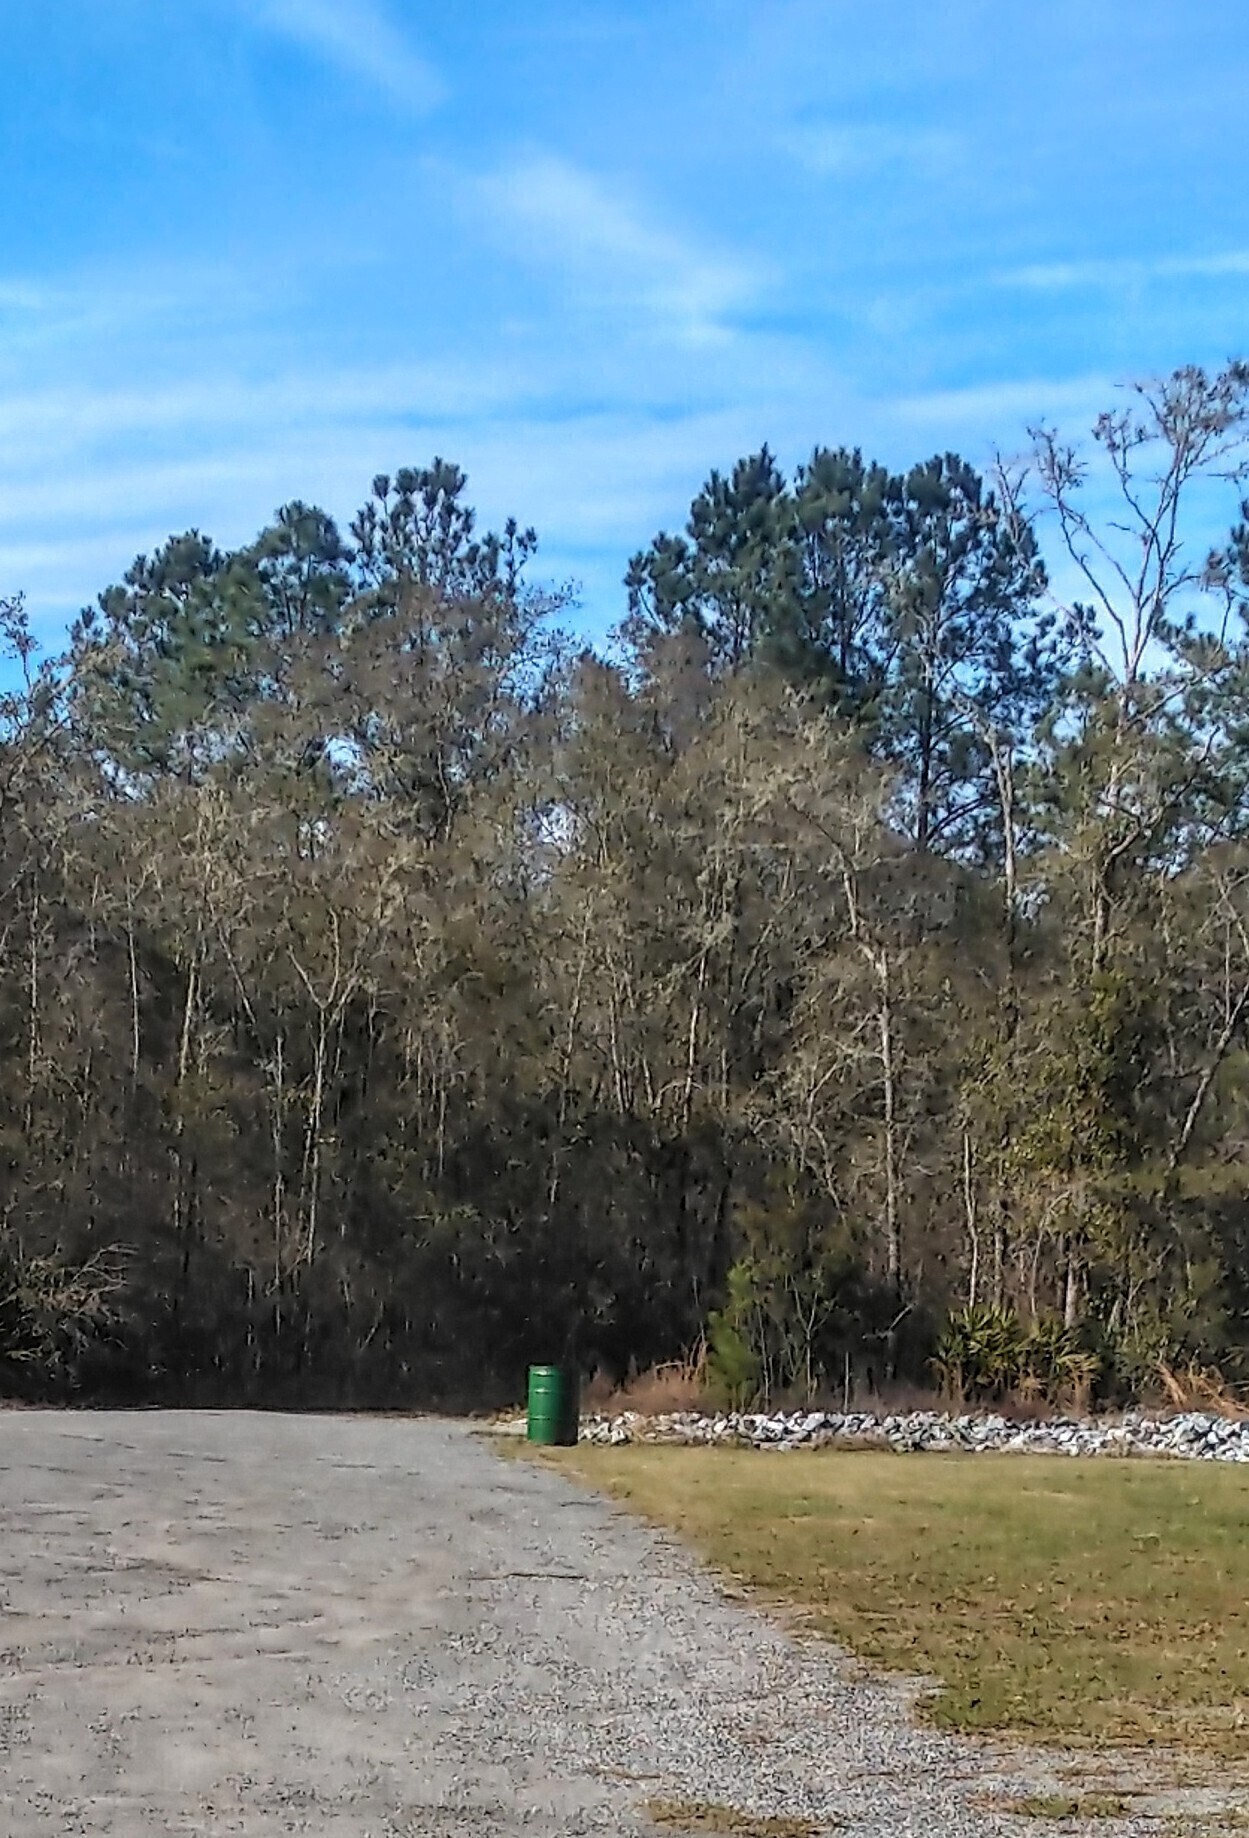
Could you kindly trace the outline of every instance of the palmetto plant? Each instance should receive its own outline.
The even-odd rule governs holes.
[[[1076,1331],[1055,1318],[1043,1318],[1026,1329],[1014,1309],[994,1304],[970,1305],[950,1314],[939,1342],[933,1366],[943,1387],[953,1398],[977,1401],[1001,1397],[1014,1390],[1025,1390],[1054,1402],[1064,1396],[1085,1397],[1099,1370],[1098,1358],[1081,1345]]]
[[[1055,1316],[1037,1321],[1029,1331],[1025,1342],[1022,1377],[1047,1399],[1056,1400],[1063,1395],[1084,1398],[1101,1368],[1098,1357],[1080,1344],[1077,1332]]]
[[[1016,1387],[1023,1370],[1025,1335],[1015,1311],[995,1304],[971,1304],[951,1314],[939,1340],[934,1367],[944,1389],[956,1399],[998,1396]]]

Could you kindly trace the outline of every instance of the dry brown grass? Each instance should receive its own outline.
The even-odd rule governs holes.
[[[630,1378],[611,1392],[599,1407],[609,1413],[629,1410],[648,1416],[679,1412],[704,1410],[709,1407],[706,1345],[701,1341],[681,1359],[653,1367]]]
[[[1191,1364],[1180,1372],[1160,1361],[1158,1375],[1164,1397],[1171,1408],[1181,1412],[1199,1411],[1237,1421],[1249,1419],[1249,1402],[1216,1370]]]
[[[987,1796],[979,1802],[987,1810],[1005,1812],[1015,1816],[1043,1820],[1088,1820],[1121,1819],[1133,1810],[1133,1801],[1125,1795],[1112,1793],[1086,1793],[1082,1794],[1039,1794],[1020,1797],[1007,1795]]]
[[[718,1803],[662,1800],[648,1802],[647,1812],[652,1822],[668,1831],[684,1834],[696,1834],[703,1838],[816,1838],[832,1829],[827,1822],[820,1824],[805,1817],[759,1817]]]
[[[1166,1838],[1231,1838],[1249,1829],[1249,1813],[1241,1809],[1229,1808],[1215,1813],[1193,1817],[1179,1816],[1167,1820],[1161,1829]]]

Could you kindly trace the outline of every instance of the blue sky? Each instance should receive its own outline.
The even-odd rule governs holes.
[[[818,443],[856,443],[897,465],[952,446],[978,461],[1020,446],[1029,419],[1085,428],[1121,379],[1249,349],[1249,43],[1242,0],[899,1],[889,8],[820,0],[484,0],[436,6],[412,0],[0,0],[0,592],[24,589],[38,632],[51,645],[76,609],[170,531],[197,525],[227,545],[248,539],[287,498],[316,499],[346,522],[377,472],[443,455],[465,466],[483,522],[514,515],[539,527],[543,576],[581,583],[580,625],[597,637],[623,612],[620,579],[630,552],[681,518],[705,473],[768,440],[788,467]]]

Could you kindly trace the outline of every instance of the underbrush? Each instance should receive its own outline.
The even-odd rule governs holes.
[[[116,1250],[98,1252],[84,1261],[73,1262],[57,1254],[31,1256],[13,1239],[0,1243],[0,1395],[23,1401],[62,1401],[95,1384],[126,1341],[126,1324],[120,1304],[125,1274],[125,1254]]]
[[[1232,1386],[1217,1369],[1201,1367],[1192,1362],[1182,1371],[1175,1371],[1163,1361],[1158,1366],[1158,1388],[1163,1407],[1178,1412],[1196,1411],[1234,1421],[1249,1420],[1249,1406],[1243,1388]]]
[[[1131,1391],[1112,1385],[1094,1389],[1101,1367],[1098,1357],[1082,1346],[1075,1331],[1045,1321],[1026,1327],[1008,1311],[980,1307],[950,1317],[931,1365],[936,1384],[902,1380],[867,1385],[823,1383],[762,1394],[736,1391],[720,1377],[714,1352],[703,1339],[680,1358],[631,1373],[619,1383],[599,1370],[582,1390],[584,1409],[611,1414],[628,1411],[647,1416],[737,1408],[751,1410],[845,1410],[876,1416],[945,1411],[996,1414],[1018,1424],[1041,1423],[1062,1417],[1117,1416],[1130,1406],[1159,1417],[1195,1411],[1236,1421],[1249,1420],[1249,1396],[1214,1367],[1159,1358],[1143,1369]]]
[[[706,1344],[701,1342],[681,1359],[653,1366],[617,1384],[597,1373],[582,1396],[587,1408],[612,1413],[631,1411],[647,1416],[714,1409],[718,1401],[715,1388],[708,1377]]]

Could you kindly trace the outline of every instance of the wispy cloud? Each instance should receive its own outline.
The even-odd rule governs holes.
[[[546,154],[533,156],[474,182],[475,193],[488,210],[494,230],[515,243],[540,268],[558,267],[593,305],[642,309],[656,327],[691,343],[706,344],[723,340],[730,334],[729,316],[755,294],[763,279],[758,269],[729,255],[717,253],[655,219],[636,200],[619,193],[588,172],[564,160]]]
[[[375,0],[263,0],[258,11],[247,10],[263,27],[293,40],[332,62],[335,66],[376,87],[397,102],[417,112],[429,112],[445,97],[445,86],[439,74]]]
[[[1150,259],[1092,260],[1027,265],[1002,272],[995,277],[998,285],[1041,291],[1052,291],[1133,287],[1174,280],[1249,277],[1249,250],[1236,250],[1205,256],[1185,256]]]
[[[275,250],[272,275],[230,260],[204,261],[162,257],[109,261],[48,275],[0,273],[0,401],[30,388],[31,380],[49,368],[64,381],[80,374],[83,365],[102,359],[109,370],[123,368],[123,353],[138,353],[142,367],[180,336],[202,352],[208,328],[226,323],[236,326],[262,316],[276,289],[293,276],[293,267]]]
[[[41,314],[47,311],[53,297],[50,289],[40,283],[0,278],[0,314],[12,316]]]
[[[894,166],[927,172],[952,166],[963,153],[963,139],[953,131],[910,128],[877,124],[852,124],[837,122],[814,122],[793,127],[781,136],[781,146],[809,171],[819,177],[854,177]]]
[[[534,393],[532,378],[514,367],[447,357],[437,362],[381,365],[372,368],[299,370],[258,380],[235,374],[202,375],[136,388],[55,388],[0,394],[0,445],[7,453],[20,452],[23,469],[45,454],[65,455],[129,441],[149,445],[170,435],[185,443],[223,429],[276,429],[286,433],[298,427],[414,417],[455,417],[518,411]],[[9,469],[0,454],[0,483]],[[0,504],[0,524],[7,514],[7,501]]]
[[[920,429],[935,427],[960,433],[970,427],[993,432],[996,438],[1007,442],[1021,435],[1026,424],[1039,418],[1076,423],[1090,420],[1112,400],[1117,380],[1097,373],[1066,378],[1003,379],[963,387],[901,396],[887,406],[890,419]]]

